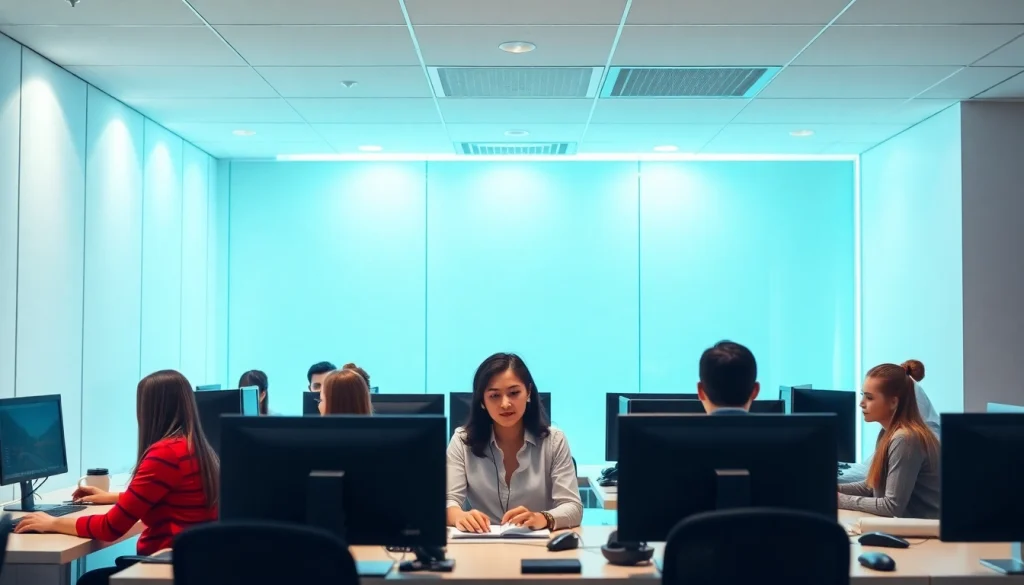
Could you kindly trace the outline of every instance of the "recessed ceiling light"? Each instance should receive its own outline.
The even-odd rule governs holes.
[[[351,88],[356,85],[357,85],[358,82],[354,80],[344,80],[339,83],[346,88]]]
[[[674,152],[678,151],[678,147],[674,145],[663,145],[659,146],[655,146],[653,150],[657,152]]]
[[[508,130],[504,132],[504,136],[511,137],[524,137],[529,135],[529,132],[525,130]]]
[[[510,41],[508,42],[504,42],[499,45],[499,49],[506,52],[517,54],[530,52],[536,49],[536,45],[530,42],[524,41]]]
[[[252,136],[256,134],[256,132],[251,130],[241,129],[237,129],[232,132],[235,136],[246,137]]]
[[[358,147],[359,150],[365,152],[379,152],[383,150],[382,146],[376,145],[363,145]]]
[[[806,129],[802,130],[798,130],[792,131],[791,130],[790,135],[794,137],[808,137],[813,135],[814,131]]]

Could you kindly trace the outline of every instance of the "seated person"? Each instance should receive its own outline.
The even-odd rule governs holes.
[[[369,389],[364,378],[358,372],[348,369],[331,371],[323,380],[319,401],[319,408],[321,415],[346,414],[368,415],[372,414],[372,406]]]
[[[308,390],[317,393],[321,391],[324,378],[337,368],[331,362],[323,361],[315,364],[310,367],[307,372]]]
[[[739,414],[746,414],[759,392],[760,387],[757,381],[757,370],[756,361],[751,351],[743,345],[729,341],[721,341],[705,351],[700,358],[699,369],[698,396],[708,414],[716,415]]]
[[[865,380],[860,404],[865,422],[877,422],[883,425],[865,481],[839,485],[838,503],[840,508],[864,512],[881,516],[935,519],[939,518],[940,488],[939,463],[940,459],[938,438],[923,421],[916,400],[913,380],[909,369],[893,364],[883,364],[870,369]]]
[[[514,354],[499,353],[487,358],[479,367],[473,380],[473,398],[468,421],[455,432],[447,450],[447,524],[465,532],[487,533],[491,524],[510,524],[531,529],[562,529],[580,526],[583,510],[575,468],[565,435],[558,429],[550,427],[534,381],[524,362]]]
[[[172,546],[174,536],[191,526],[216,520],[219,472],[219,460],[202,432],[191,383],[177,371],[166,370],[151,374],[139,382],[137,389],[138,460],[129,485],[123,493],[108,493],[91,486],[79,487],[72,497],[88,503],[114,505],[107,513],[72,518],[64,517],[55,518],[43,513],[27,513],[16,528],[16,532],[49,532],[113,542],[121,538],[140,520],[145,526],[137,542],[137,554],[147,556]],[[117,569],[110,567],[90,571],[77,580],[80,585],[104,584]]]
[[[340,369],[346,370],[350,370],[354,371],[360,375],[365,381],[367,385],[370,389],[371,394],[375,392],[370,380],[370,377],[366,370],[360,367],[354,363],[347,363]]]

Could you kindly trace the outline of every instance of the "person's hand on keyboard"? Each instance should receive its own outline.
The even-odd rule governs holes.
[[[36,532],[43,533],[55,531],[57,519],[45,513],[37,512],[27,514],[20,519],[15,529],[16,533]]]

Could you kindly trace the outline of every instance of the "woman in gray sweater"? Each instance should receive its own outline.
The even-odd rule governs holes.
[[[914,385],[909,366],[883,364],[870,369],[865,380],[861,407],[865,422],[878,422],[883,426],[865,481],[839,485],[839,508],[865,512],[881,516],[935,519],[939,518],[939,444],[935,435],[923,420],[917,404]]]

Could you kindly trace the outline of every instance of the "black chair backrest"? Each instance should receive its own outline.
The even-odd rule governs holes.
[[[185,531],[178,535],[173,546],[173,572],[175,585],[279,585],[288,583],[346,585],[358,585],[359,579],[355,563],[346,545],[334,535],[318,529],[295,525],[255,522],[222,522],[203,525]]]
[[[8,542],[9,536],[12,530],[12,517],[8,514],[3,514],[0,517],[0,574],[2,574],[2,570],[5,563]]]
[[[788,585],[848,585],[850,577],[850,542],[845,530],[836,521],[812,514],[793,510],[762,508],[748,508],[703,513],[692,516],[677,524],[666,541],[662,578],[664,584],[679,585],[720,585],[724,583],[757,583],[769,575],[771,581]]]

